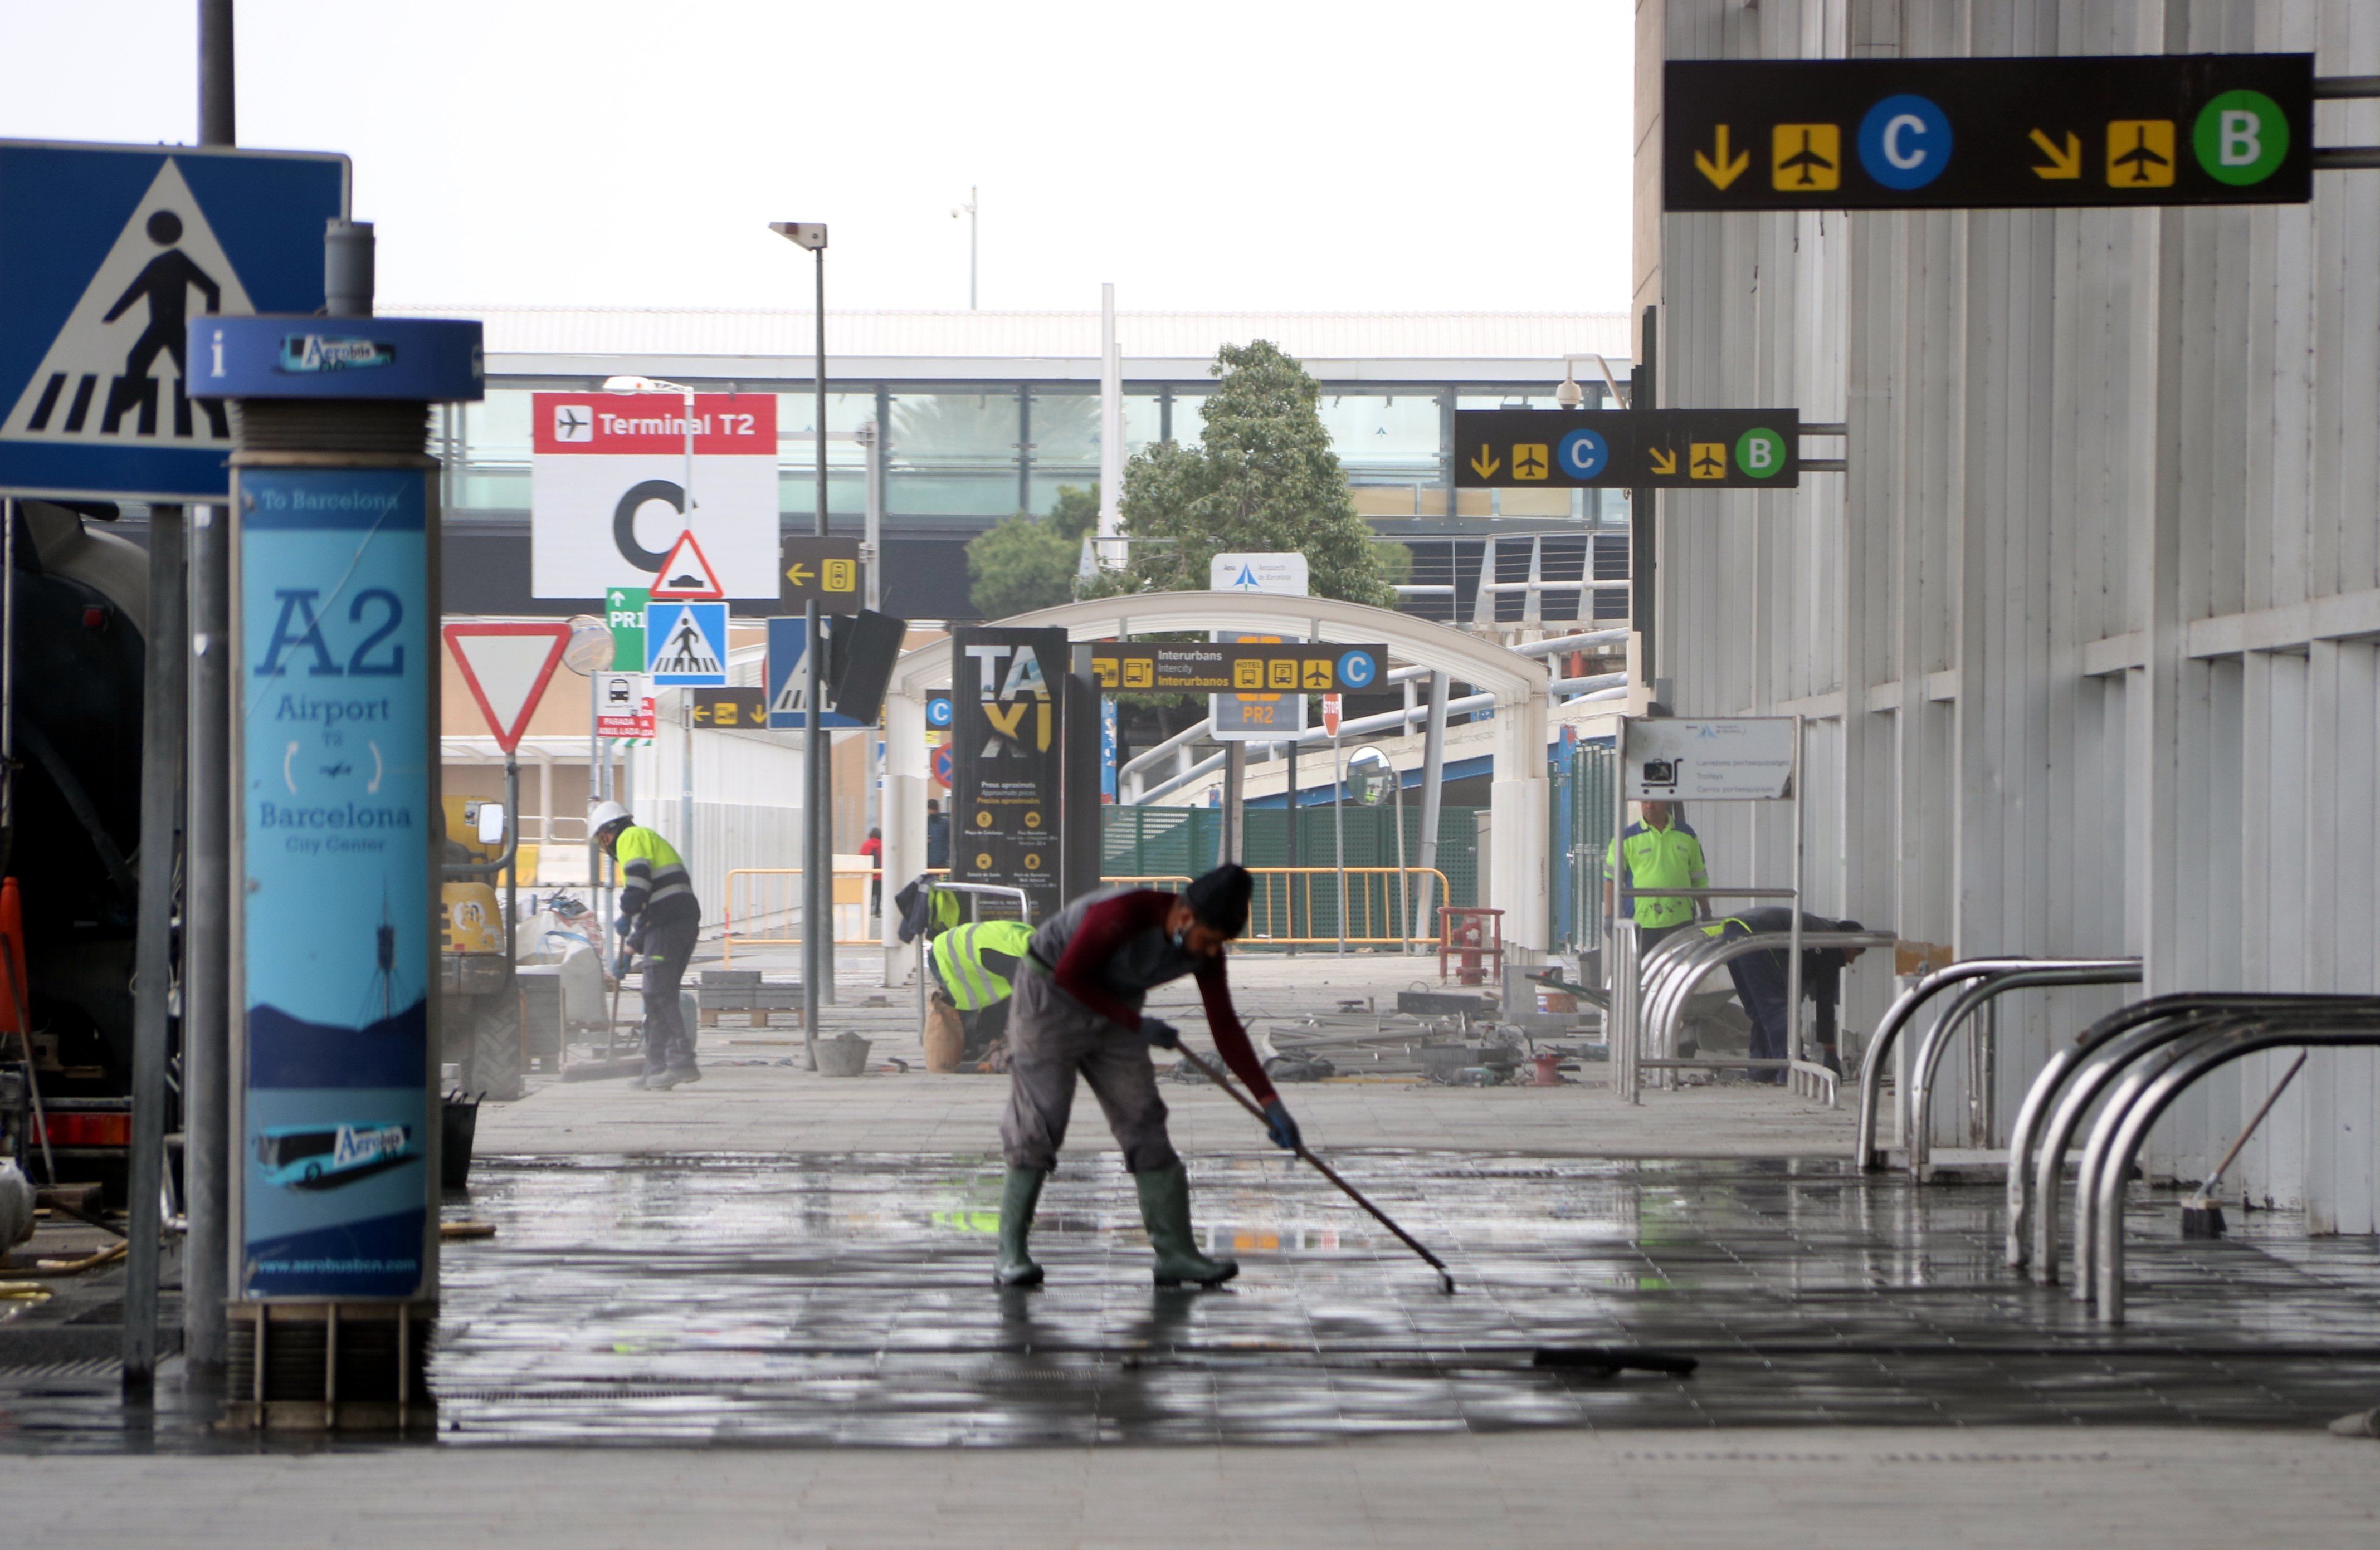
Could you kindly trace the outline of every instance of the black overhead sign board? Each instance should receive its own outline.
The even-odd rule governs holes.
[[[1779,488],[1799,485],[1799,409],[1657,409],[1638,411],[1458,410],[1455,430],[1457,488]]]
[[[1387,671],[1388,654],[1385,645],[1242,641],[1211,643],[1093,642],[1085,648],[1096,686],[1109,692],[1267,693],[1292,692],[1345,693],[1377,689]]]
[[[2312,197],[2313,55],[2266,54],[1824,61],[1672,61],[1665,67],[1663,202],[1667,211],[2034,207],[2304,202]]]

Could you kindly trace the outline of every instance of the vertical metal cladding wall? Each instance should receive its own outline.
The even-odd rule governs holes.
[[[2187,210],[1661,216],[1659,252],[1637,256],[1643,297],[1661,302],[1664,405],[1798,404],[1806,420],[1847,420],[1849,475],[1809,474],[1797,492],[1663,495],[1658,655],[1681,714],[1811,714],[1807,823],[1812,904],[1974,953],[2146,954],[2150,989],[2380,989],[2380,173],[2318,173],[2311,206]],[[1646,0],[1642,46],[1677,59],[2313,51],[2319,75],[2380,74],[2380,13],[2354,0],[1814,3]],[[2368,1053],[2318,1052],[2242,1160],[2252,1195],[2307,1207],[2313,1230],[2380,1231],[2380,1070]],[[2209,1082],[2160,1126],[2150,1165],[2189,1174],[2207,1168],[2287,1062],[2275,1055]],[[2027,996],[2002,1016],[1998,1108],[2003,1123],[2050,1046],[2115,1002],[2110,990]],[[1791,835],[1780,817],[1710,807],[1694,812],[1717,880],[1783,881]],[[2380,141],[2380,103],[2325,103],[2319,143]],[[1853,974],[1849,1025],[1871,1027],[1891,986],[1866,963]],[[1953,1144],[1965,1108],[1951,1060],[1935,1133]]]

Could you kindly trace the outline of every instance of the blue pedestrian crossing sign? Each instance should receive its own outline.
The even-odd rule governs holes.
[[[768,622],[769,634],[766,675],[768,696],[768,725],[771,730],[802,729],[808,727],[807,704],[808,681],[806,664],[807,633],[806,619],[799,617],[771,617]],[[856,728],[864,724],[853,717],[830,710],[823,713],[820,724],[824,729]]]
[[[728,683],[727,666],[728,646],[727,603],[721,601],[656,601],[648,604],[646,635],[648,672],[654,687],[723,686]]]
[[[22,495],[162,501],[228,500],[231,436],[225,405],[191,399],[185,383],[200,364],[184,358],[192,317],[317,313],[322,308],[324,224],[347,213],[350,176],[346,156],[204,149],[0,141],[0,491]]]

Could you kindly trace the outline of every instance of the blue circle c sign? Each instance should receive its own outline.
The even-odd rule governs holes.
[[[1340,659],[1338,666],[1340,679],[1353,688],[1359,689],[1368,685],[1378,674],[1378,665],[1368,652],[1350,651]]]
[[[926,708],[926,721],[929,729],[942,730],[952,727],[954,721],[954,708],[953,699],[945,694],[929,696]]]
[[[1597,430],[1583,428],[1567,432],[1559,442],[1557,455],[1560,466],[1566,474],[1578,478],[1592,478],[1603,471],[1609,462],[1609,451],[1606,439]]]
[[[1931,100],[1913,94],[1897,94],[1876,103],[1863,118],[1858,136],[1858,151],[1864,170],[1879,184],[1898,191],[1920,188],[1936,180],[1947,167],[1952,150],[1952,134],[1947,115]]]

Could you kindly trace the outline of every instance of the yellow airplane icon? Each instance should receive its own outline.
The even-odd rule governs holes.
[[[1713,480],[1724,478],[1726,472],[1726,446],[1724,442],[1691,442],[1690,477],[1697,480]]]
[[[1549,450],[1547,444],[1515,444],[1512,449],[1512,476],[1516,480],[1539,481],[1548,479],[1549,467]]]

